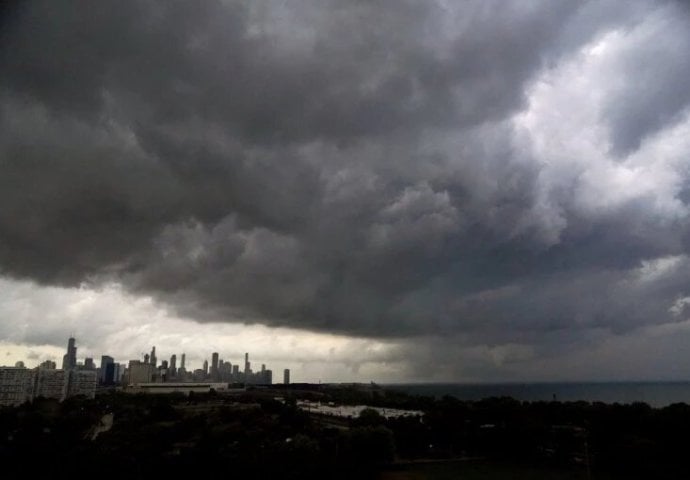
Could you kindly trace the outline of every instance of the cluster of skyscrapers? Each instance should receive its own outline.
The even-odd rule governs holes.
[[[221,384],[270,385],[274,382],[272,371],[262,364],[260,370],[252,370],[248,353],[245,353],[244,364],[233,364],[220,358],[218,353],[214,352],[211,357],[211,363],[205,360],[202,368],[191,370],[186,369],[186,355],[181,353],[179,367],[176,354],[159,363],[155,347],[142,359],[130,360],[127,366],[115,362],[113,357],[104,354],[101,358],[100,367],[96,367],[92,358],[85,358],[83,363],[77,362],[77,349],[75,339],[70,337],[62,363],[62,368],[58,370],[55,362],[47,360],[34,369],[27,369],[21,361],[13,367],[0,367],[0,406],[20,404],[38,397],[53,398],[61,401],[70,396],[83,395],[91,398],[95,396],[97,385],[105,387],[120,385],[127,387],[133,387],[150,384],[185,384],[189,386],[203,382],[216,385]],[[290,384],[290,371],[286,368],[283,373],[283,383]]]
[[[180,359],[180,363],[178,368],[176,354],[171,355],[170,360],[163,360],[159,365],[154,345],[150,354],[145,354],[143,360],[130,360],[124,375],[127,384],[152,383],[181,382],[239,383],[253,385],[269,385],[273,383],[273,375],[272,370],[266,368],[265,364],[261,364],[261,369],[256,371],[252,370],[248,352],[245,353],[244,364],[233,364],[220,358],[219,353],[214,352],[211,357],[211,362],[204,360],[202,368],[191,370],[186,369],[186,355],[182,353]],[[284,378],[289,384],[289,370],[284,370]]]

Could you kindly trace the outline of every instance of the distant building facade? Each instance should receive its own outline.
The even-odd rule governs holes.
[[[95,369],[93,370],[73,370],[69,372],[69,376],[67,388],[67,397],[82,395],[88,398],[94,398],[97,384],[97,377]]]
[[[228,383],[198,382],[184,382],[180,383],[170,382],[168,383],[141,383],[127,387],[124,391],[131,393],[148,393],[157,394],[182,393],[188,396],[191,392],[198,393],[207,393],[212,390],[221,392],[228,390]]]
[[[151,383],[155,374],[155,368],[153,364],[136,360],[132,360],[129,363],[127,384]]]
[[[39,367],[34,369],[11,367],[0,367],[0,406],[12,406],[21,404],[39,397],[47,398],[62,401],[71,396],[83,395],[89,398],[95,398],[97,378],[96,370],[83,370],[75,369],[69,370]]]
[[[23,367],[0,367],[0,406],[10,406],[19,405],[27,401],[32,400],[34,387],[34,371]]]
[[[61,401],[65,399],[68,394],[69,370],[57,369],[38,369],[35,397],[41,397],[55,399]]]

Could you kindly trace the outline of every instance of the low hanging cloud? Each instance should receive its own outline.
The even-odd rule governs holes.
[[[690,116],[690,13],[685,3],[672,1],[522,2],[343,2],[305,1],[290,2],[101,2],[91,5],[44,1],[19,3],[5,11],[0,54],[0,270],[5,277],[64,287],[117,282],[133,295],[149,295],[178,314],[202,322],[240,322],[383,339],[446,337],[441,353],[457,344],[482,346],[500,364],[552,355],[554,344],[576,344],[602,331],[617,335],[687,320],[689,288]]]

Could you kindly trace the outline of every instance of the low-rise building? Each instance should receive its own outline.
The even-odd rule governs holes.
[[[128,386],[124,391],[131,393],[144,393],[159,394],[182,393],[188,396],[191,392],[198,393],[208,393],[212,390],[218,392],[228,391],[228,383],[196,382],[169,382],[167,383],[140,383]]]

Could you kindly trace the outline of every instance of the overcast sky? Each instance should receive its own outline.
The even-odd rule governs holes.
[[[295,381],[491,381],[648,379],[690,379],[690,3],[683,1],[488,1],[310,1],[43,1],[17,2],[0,14],[0,365],[61,358],[69,335],[76,335],[80,358],[110,354],[123,363],[157,346],[159,359],[184,352],[194,369],[214,351],[236,364],[248,350],[253,361],[275,369],[292,368]]]

